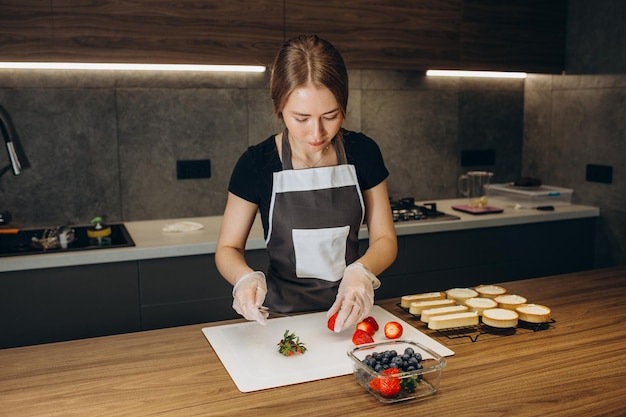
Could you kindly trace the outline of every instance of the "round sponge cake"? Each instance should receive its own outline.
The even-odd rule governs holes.
[[[514,310],[518,307],[527,302],[526,298],[518,295],[510,294],[504,294],[506,295],[497,296],[494,300],[498,303],[500,308]]]
[[[524,304],[516,308],[520,320],[531,323],[544,323],[550,321],[551,309],[543,305],[533,304]]]
[[[484,310],[498,307],[498,303],[494,300],[490,298],[476,297],[465,300],[465,306],[469,307],[470,311],[474,311],[481,315]]]
[[[467,299],[476,297],[478,296],[478,292],[470,288],[453,288],[446,291],[447,298],[455,301],[458,305],[463,305]]]
[[[498,308],[488,309],[483,311],[482,320],[483,323],[489,326],[497,328],[509,328],[516,327],[518,323],[518,313],[512,310],[508,309]]]
[[[474,288],[478,293],[479,297],[490,298],[494,298],[504,294],[508,291],[503,287],[495,285],[480,285]]]

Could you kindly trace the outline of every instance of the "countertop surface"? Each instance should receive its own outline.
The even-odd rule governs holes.
[[[61,253],[14,256],[0,258],[0,272],[101,263],[204,254],[214,253],[222,216],[210,216],[206,217],[124,222],[136,246]],[[505,208],[503,213],[477,215],[467,214],[453,210],[451,206],[466,203],[466,199],[435,200],[439,211],[458,216],[461,220],[427,222],[411,221],[396,223],[397,235],[444,232],[554,221],[594,217],[599,216],[599,208],[581,205],[555,206],[555,211],[541,211],[533,209],[516,209],[493,201],[492,205]],[[265,248],[265,244],[261,222],[258,217],[253,226],[246,246],[248,250]],[[202,230],[190,232],[167,233],[162,230],[165,225],[175,223],[183,220],[197,222],[204,226]],[[362,239],[367,239],[367,230],[364,226],[358,235]],[[423,201],[416,204],[430,203],[434,201]]]
[[[459,343],[456,339],[437,339],[456,351],[443,370],[439,391],[431,397],[388,405],[379,402],[359,386],[352,375],[337,377],[249,393],[240,393],[200,329],[210,324],[204,324],[11,349],[0,350],[0,415],[14,417],[51,415],[68,416],[142,416],[155,415],[178,416],[379,416],[384,415],[421,416],[622,416],[624,409],[624,385],[626,381],[626,325],[626,267],[621,267],[503,283],[510,293],[523,295],[533,302],[550,306],[554,322],[550,329]],[[421,324],[397,306],[399,299],[389,299],[377,303],[420,329]]]

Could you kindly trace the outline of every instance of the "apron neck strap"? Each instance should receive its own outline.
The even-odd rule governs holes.
[[[288,139],[288,130],[286,127],[283,132],[282,139],[282,166],[283,170],[291,170],[293,169],[291,153],[291,148]]]
[[[282,150],[282,166],[283,170],[291,170],[293,169],[290,144],[288,138],[288,130],[286,127],[283,132],[281,144]],[[333,139],[336,156],[338,165],[342,165],[347,163],[345,152],[340,152],[339,146],[343,146],[343,141],[338,141],[336,137],[342,134],[339,132],[337,136]]]

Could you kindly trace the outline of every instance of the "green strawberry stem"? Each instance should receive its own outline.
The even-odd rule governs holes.
[[[289,333],[289,330],[286,330],[281,341],[277,344],[279,353],[285,356],[291,356],[295,354],[302,354],[306,352],[306,348],[304,343],[300,342],[300,338],[294,334],[296,333]]]

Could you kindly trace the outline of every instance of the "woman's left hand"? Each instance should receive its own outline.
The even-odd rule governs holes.
[[[329,310],[327,316],[329,317],[338,311],[338,315],[335,324],[334,331],[339,332],[357,323],[365,318],[370,314],[374,301],[374,289],[380,287],[380,282],[376,276],[369,271],[366,267],[359,263],[353,263],[346,268],[341,282],[338,289],[336,300]]]

